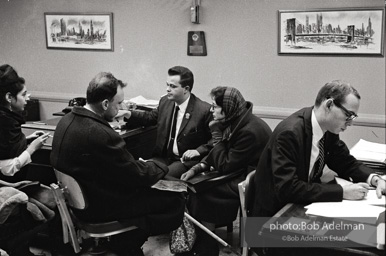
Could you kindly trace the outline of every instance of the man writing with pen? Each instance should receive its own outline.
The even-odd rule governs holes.
[[[252,195],[249,202],[249,217],[272,217],[288,203],[292,203],[305,205],[315,202],[339,202],[343,200],[361,200],[366,197],[369,189],[375,189],[379,199],[385,193],[386,185],[385,181],[371,169],[363,164],[352,156],[344,142],[340,140],[339,133],[346,130],[357,116],[361,98],[357,90],[347,83],[339,80],[335,80],[325,84],[319,91],[314,106],[304,108],[294,113],[277,125],[270,139],[261,156],[251,188],[247,193]],[[318,255],[318,250],[310,252],[305,248],[252,248],[259,255]],[[321,178],[325,164],[341,178],[355,182],[344,185],[333,183],[322,183]]]
[[[339,80],[335,80],[324,85],[319,91],[313,107],[303,108],[282,121],[275,129],[260,159],[254,180],[254,186],[255,190],[253,203],[252,216],[261,217],[271,217],[284,206],[288,203],[308,204],[314,202],[339,202],[343,199],[352,200],[360,200],[366,197],[368,191],[371,187],[376,188],[376,195],[380,198],[386,187],[385,181],[371,169],[363,164],[352,156],[344,142],[340,140],[339,133],[346,130],[357,116],[360,103],[360,96],[357,90],[347,83]],[[325,164],[341,178],[358,182],[350,185],[329,184],[321,183],[321,178]]]

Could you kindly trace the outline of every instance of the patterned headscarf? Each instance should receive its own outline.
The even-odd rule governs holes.
[[[224,93],[223,103],[222,105],[222,109],[226,115],[223,123],[226,127],[224,131],[223,132],[223,140],[229,138],[231,131],[231,124],[246,111],[246,106],[247,104],[245,100],[238,89],[231,87],[227,87]]]

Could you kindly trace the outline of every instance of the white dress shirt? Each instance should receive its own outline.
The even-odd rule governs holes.
[[[175,137],[173,145],[173,152],[175,155],[179,155],[179,153],[177,145],[177,138],[181,124],[185,114],[186,109],[188,105],[190,99],[190,95],[182,104],[178,105],[179,107],[179,111],[177,117],[176,130]],[[177,105],[176,103],[175,105]]]
[[[0,170],[3,175],[8,176],[12,176],[19,171],[23,167],[31,162],[31,157],[29,153],[25,150],[20,156],[12,159],[0,160]]]
[[[324,134],[317,120],[315,114],[313,109],[311,118],[312,132],[312,143],[310,161],[309,172],[308,176],[308,180],[310,179],[310,175],[319,154],[319,143],[320,139],[324,136]]]

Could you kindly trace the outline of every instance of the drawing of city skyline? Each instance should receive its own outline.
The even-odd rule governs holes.
[[[293,11],[283,11],[279,13],[280,30],[279,47],[279,53],[318,53],[357,54],[381,54],[383,51],[383,10],[345,10],[341,11],[311,11],[307,12]]]
[[[66,48],[83,49],[106,50],[112,50],[112,45],[111,17],[109,14],[105,15],[75,15],[69,14],[65,15],[61,14],[45,14],[46,27],[47,47],[50,48]]]

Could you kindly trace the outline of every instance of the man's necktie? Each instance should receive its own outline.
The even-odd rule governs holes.
[[[318,145],[319,149],[319,154],[312,170],[310,181],[310,182],[314,182],[315,180],[321,176],[324,166],[324,145],[325,137],[323,136],[319,141]]]
[[[173,149],[174,141],[176,134],[176,130],[177,118],[179,110],[179,108],[177,105],[174,110],[174,114],[173,116],[171,128],[170,137],[167,150],[168,152],[168,156],[172,156],[173,154]]]

